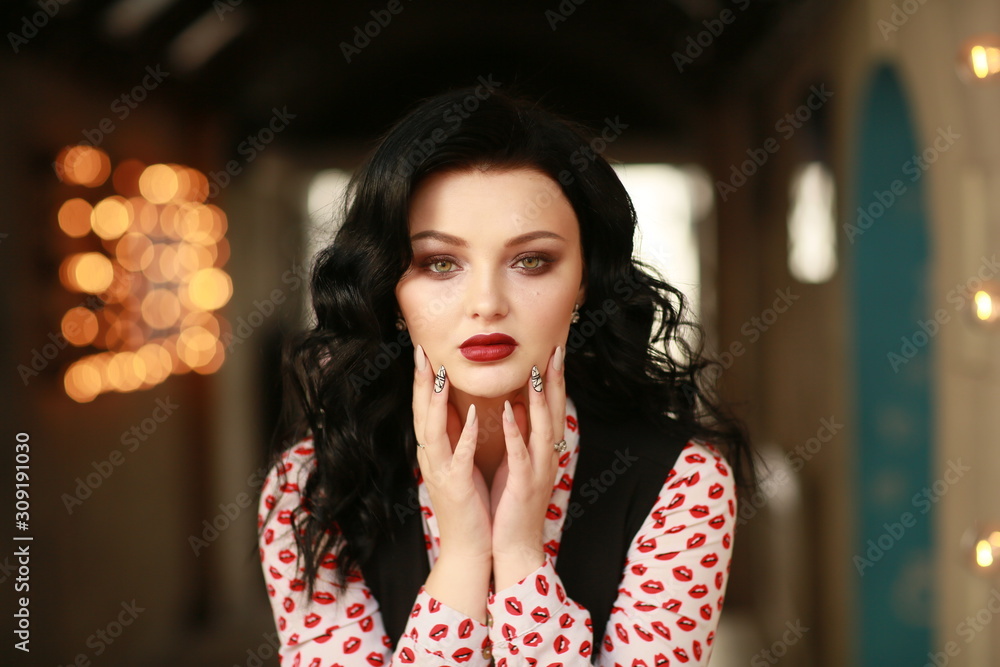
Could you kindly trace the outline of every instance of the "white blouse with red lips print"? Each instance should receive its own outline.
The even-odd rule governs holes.
[[[343,589],[332,582],[337,558],[327,553],[311,599],[307,596],[289,520],[314,461],[311,439],[304,440],[283,454],[284,485],[279,482],[278,466],[271,470],[262,488],[258,518],[261,563],[280,639],[279,654],[283,667],[346,667],[372,665],[485,666],[537,665],[543,667],[590,665],[593,650],[590,613],[565,594],[555,564],[579,450],[579,436],[574,403],[567,397],[566,437],[568,449],[560,459],[545,527],[546,560],[538,569],[514,585],[495,593],[491,590],[487,602],[488,621],[485,625],[439,602],[421,587],[406,627],[395,648],[385,632],[377,602],[360,576],[349,579]],[[708,664],[728,579],[736,511],[735,484],[730,466],[713,446],[691,440],[685,446],[628,551],[618,591],[595,664],[602,667],[702,665]],[[418,489],[429,562],[432,567],[439,554],[438,526],[430,499],[417,469]]]

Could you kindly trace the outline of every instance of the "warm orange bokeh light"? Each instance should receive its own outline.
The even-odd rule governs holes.
[[[141,308],[142,319],[154,329],[166,329],[172,327],[181,316],[181,305],[174,291],[166,289],[154,289],[147,294],[143,300]]]
[[[99,252],[80,252],[65,258],[58,269],[61,283],[70,290],[95,294],[104,305],[95,311],[81,306],[68,310],[60,326],[67,340],[77,346],[90,345],[108,350],[79,359],[67,368],[63,378],[66,395],[79,402],[91,401],[103,392],[145,390],[176,374],[217,372],[226,357],[221,337],[231,326],[214,311],[229,302],[233,290],[231,277],[220,268],[229,259],[226,213],[207,202],[210,188],[208,178],[198,170],[178,164],[145,164],[135,159],[123,160],[113,171],[106,153],[87,146],[66,147],[57,158],[57,170],[63,182],[96,187],[110,179],[116,193],[95,202],[73,197],[60,205],[57,216],[60,229],[72,238],[86,238],[92,230],[99,240],[87,239]]]
[[[60,153],[56,161],[57,173],[63,182],[90,187],[97,187],[106,181],[111,172],[110,159],[104,151],[90,146],[80,145],[65,148]]]
[[[210,374],[218,371],[225,359],[225,348],[221,341],[215,340],[215,350],[214,354],[208,362],[202,365],[197,366],[192,369],[197,373],[204,375]]]
[[[110,349],[134,349],[140,347],[144,342],[144,337],[143,332],[136,322],[121,317],[114,320],[111,324],[105,336],[106,346]]]
[[[61,331],[65,339],[70,343],[79,347],[90,344],[96,338],[99,328],[99,323],[94,312],[84,307],[75,307],[66,312],[61,322]]]
[[[215,217],[209,206],[188,203],[179,210],[175,228],[178,237],[190,243],[196,243],[203,244],[212,243],[216,240],[213,236],[215,224]]]
[[[153,244],[146,235],[134,232],[123,235],[115,247],[115,255],[122,267],[131,272],[140,272],[152,261],[153,254],[151,250]]]
[[[970,49],[969,58],[970,65],[975,76],[980,79],[984,79],[1000,72],[1000,49],[981,45],[975,45]]]
[[[209,183],[207,178],[201,171],[191,168],[187,169],[190,185],[186,197],[187,201],[200,203],[205,201],[208,197],[209,193]]]
[[[113,278],[111,283],[108,288],[99,294],[100,298],[108,303],[120,303],[124,305],[129,302],[134,281],[133,274],[116,262],[112,262]]]
[[[132,206],[134,219],[133,229],[146,235],[152,237],[161,235],[159,227],[159,214],[158,207],[142,197],[132,197],[128,199]]]
[[[98,294],[104,291],[111,285],[114,275],[114,271],[110,261],[103,253],[89,252],[72,256],[68,259],[69,263],[68,270],[71,283],[77,290],[94,294]]]
[[[121,237],[131,226],[134,214],[131,203],[125,198],[115,195],[101,200],[93,209],[91,216],[91,225],[96,235],[103,239],[112,240]]]
[[[102,390],[102,381],[100,372],[97,366],[89,358],[85,358],[71,364],[64,375],[64,388],[69,397],[80,403],[92,401]]]
[[[146,373],[146,381],[155,385],[165,380],[171,373],[173,361],[168,351],[161,344],[151,343],[143,346],[136,352],[145,363]]]
[[[218,340],[211,332],[200,326],[194,326],[182,330],[177,341],[177,353],[181,360],[193,369],[204,366],[212,361],[217,352],[216,345]]]
[[[132,351],[124,351],[115,354],[110,360],[107,367],[107,375],[108,383],[116,390],[125,392],[135,390],[143,383],[146,373],[145,362],[141,356]]]
[[[88,202],[80,198],[74,198],[65,201],[60,207],[57,216],[58,222],[61,230],[70,237],[79,238],[87,235],[91,229],[91,215],[93,208]]]
[[[202,310],[215,310],[220,308],[228,302],[232,295],[232,280],[226,272],[217,268],[206,268],[198,271],[193,275],[188,285],[188,295],[194,306]]]
[[[147,167],[142,173],[139,179],[139,188],[141,193],[146,199],[155,204],[164,204],[177,197],[180,185],[177,172],[172,166],[165,164],[155,164]]]

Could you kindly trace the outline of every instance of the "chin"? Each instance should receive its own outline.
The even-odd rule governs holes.
[[[530,366],[523,374],[523,381],[516,376],[517,372],[510,369],[488,369],[484,368],[463,370],[460,376],[453,378],[453,387],[470,395],[485,398],[495,398],[505,396],[527,384],[530,372]],[[499,372],[488,372],[494,370]]]

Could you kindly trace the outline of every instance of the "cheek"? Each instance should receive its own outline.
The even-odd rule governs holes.
[[[424,331],[433,330],[437,327],[443,326],[451,311],[459,301],[456,297],[458,293],[452,281],[428,279],[414,279],[402,283],[396,290],[397,300],[412,335]]]

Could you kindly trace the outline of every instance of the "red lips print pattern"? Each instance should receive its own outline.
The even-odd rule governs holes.
[[[729,572],[736,507],[733,480],[729,466],[713,447],[692,441],[684,448],[628,553],[616,600],[601,644],[594,647],[590,613],[568,596],[554,568],[580,447],[578,428],[573,400],[567,399],[567,451],[560,459],[547,512],[543,542],[547,556],[542,566],[522,581],[496,594],[491,589],[486,606],[494,622],[489,627],[435,600],[421,587],[403,634],[393,653],[375,600],[359,575],[350,577],[345,588],[334,587],[330,572],[337,567],[336,554],[327,554],[312,599],[306,596],[290,521],[314,462],[312,442],[307,439],[287,452],[263,485],[258,517],[261,564],[281,643],[279,654],[282,666],[417,665],[468,667],[531,665],[548,667],[590,664],[591,651],[600,650],[595,665],[704,665],[709,662]],[[416,474],[429,563],[433,566],[439,551],[437,523],[427,490]]]

